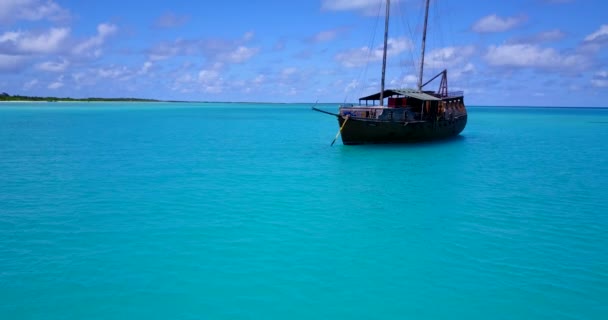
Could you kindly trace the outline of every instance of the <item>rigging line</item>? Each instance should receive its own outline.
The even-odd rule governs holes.
[[[435,33],[435,26],[436,22],[434,14],[436,7],[429,4],[426,42],[424,61],[424,66],[422,66],[423,70],[426,71],[425,74],[435,74],[435,63],[438,59],[433,55],[433,51],[436,47],[437,39]],[[423,76],[422,82],[425,82],[425,75],[421,75]]]
[[[409,38],[408,40],[412,43],[409,47],[409,53],[408,66],[409,70],[413,70],[414,71],[409,73],[416,74],[417,67],[416,66],[416,60],[414,51],[415,47],[414,43],[414,33],[405,9],[402,9],[405,7],[398,2],[401,15],[401,19],[404,29],[408,31]],[[400,83],[401,87],[405,87],[406,82],[407,70],[404,66],[403,76]]]
[[[433,74],[449,68],[450,62],[456,59],[458,48],[455,47],[453,39],[446,35],[447,33],[445,28],[448,26],[448,30],[453,30],[452,20],[450,16],[451,12],[449,2],[448,0],[436,1],[432,0],[437,5],[433,6],[433,20],[434,22],[430,29],[432,28],[431,48],[434,48],[429,56],[435,59],[430,59],[429,66]],[[433,51],[436,53],[433,55]]]
[[[369,45],[368,46],[369,50],[368,50],[366,59],[365,68],[359,72],[359,75],[356,81],[360,83],[365,83],[364,79],[367,78],[367,73],[369,68],[370,60],[371,55],[374,50],[375,39],[380,18],[380,14],[382,7],[382,0],[378,1],[378,10],[376,16],[376,20],[374,26],[373,31],[370,37]],[[357,86],[358,92],[358,96],[362,95],[364,88],[359,85]]]
[[[448,25],[448,30],[452,30],[456,31],[453,21],[454,22],[455,21],[453,12],[454,10],[452,5],[449,0],[446,0],[445,11],[447,16],[445,20]],[[454,36],[449,37],[449,45],[451,46],[455,46],[454,40]],[[455,35],[457,33],[455,32],[451,33]],[[445,33],[448,34],[449,36],[449,33]]]
[[[424,17],[424,12],[425,10],[424,1],[422,0],[418,6],[417,6],[419,10],[417,15],[416,16],[418,20],[416,21],[415,25],[415,29],[418,29],[418,26],[424,23],[420,20],[421,16],[423,21]],[[415,73],[414,73],[416,80],[418,79],[418,75],[420,70],[420,60],[423,58],[414,53],[411,54],[415,57],[415,61],[413,60],[414,67]],[[420,52],[420,47],[416,46],[416,44],[419,44],[420,39],[420,35],[412,35],[412,40],[415,47],[418,51],[416,52]],[[420,26],[420,29],[422,29],[422,26]],[[414,49],[413,47],[412,50]],[[414,86],[416,85],[415,83]]]
[[[444,22],[447,26],[447,30],[453,30],[453,33],[444,32],[447,36],[446,46],[453,48],[457,52],[462,49],[456,46],[454,40],[455,30],[453,22],[453,12],[452,6],[449,0],[444,0],[442,4],[442,8],[444,8],[443,13],[444,18],[445,16]],[[446,61],[446,65],[444,69],[447,69],[448,66]],[[442,31],[442,35],[444,34]]]
[[[433,33],[436,40],[431,41],[435,43],[434,50],[439,53],[440,59],[435,59],[440,61],[440,65],[437,65],[437,60],[435,64],[433,73],[435,73],[439,70],[447,69],[447,61],[446,56],[443,49],[447,47],[444,37],[443,21],[441,18],[441,9],[438,4],[439,1],[435,1],[437,4],[433,7],[434,15],[433,20],[435,21],[433,29],[435,29]]]
[[[405,27],[403,8],[401,5],[400,1],[395,1],[397,8],[397,12],[396,16],[399,16],[401,24],[397,24],[400,29],[395,28],[395,34],[400,35],[397,36],[407,40],[405,30],[407,30]],[[407,59],[398,59],[398,67],[399,71],[398,85],[399,87],[403,87],[403,76],[406,70],[403,62]]]
[[[417,89],[418,91],[422,91],[423,74],[424,66],[426,43],[427,32],[428,18],[428,14],[430,2],[430,0],[426,0],[425,5],[425,12],[423,30],[422,34],[421,53],[421,58],[419,74]]]
[[[386,72],[387,51],[388,37],[389,20],[390,8],[390,0],[386,0],[385,23],[383,42],[383,55],[382,66],[381,85],[379,105],[383,106]]]

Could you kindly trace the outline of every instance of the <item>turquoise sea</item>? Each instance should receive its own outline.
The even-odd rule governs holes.
[[[608,319],[608,109],[576,108],[469,107],[469,123],[460,138],[442,142],[407,145],[329,146],[337,131],[336,119],[310,110],[310,105],[155,103],[80,103],[0,104],[0,319]],[[336,105],[319,105],[326,110],[335,111]]]

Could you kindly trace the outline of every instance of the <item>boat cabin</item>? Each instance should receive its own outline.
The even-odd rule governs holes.
[[[382,100],[386,99],[386,104],[380,105],[381,92],[371,95],[359,99],[359,106],[345,105],[340,108],[340,114],[343,116],[391,121],[421,121],[433,119],[440,117],[450,117],[465,112],[462,92],[456,92],[448,94],[439,94],[432,91],[420,91],[412,89],[393,89],[389,90],[385,90],[382,95]]]
[[[408,103],[412,106],[420,105],[424,101],[439,101],[442,99],[435,96],[433,92],[421,92],[417,90],[409,89],[393,89],[389,90],[385,90],[382,95],[383,98],[387,98],[388,102],[387,106],[392,108],[407,107]],[[364,101],[367,107],[371,101],[372,106],[375,106],[377,101],[379,104],[381,97],[381,93],[377,93],[372,95],[360,98],[359,102],[362,107]]]

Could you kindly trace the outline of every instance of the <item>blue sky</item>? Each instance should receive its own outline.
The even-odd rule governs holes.
[[[73,97],[133,97],[177,100],[283,102],[349,102],[379,90],[383,13],[382,0],[354,0],[164,1],[0,0],[0,92],[23,95]],[[476,105],[608,106],[608,3],[604,0],[521,0],[486,1],[469,0],[431,0],[425,74],[427,79],[444,68],[448,69],[450,90],[464,90],[467,104]],[[423,0],[392,0],[387,87],[415,87],[420,54],[420,31],[422,23]]]

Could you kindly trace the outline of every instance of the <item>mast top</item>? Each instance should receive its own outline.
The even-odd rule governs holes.
[[[383,93],[385,89],[385,76],[386,68],[387,52],[388,32],[389,24],[390,4],[390,0],[386,0],[386,5],[385,28],[384,35],[383,58],[382,68],[381,81],[381,90],[379,105],[383,107],[383,101],[384,97]]]
[[[422,86],[423,77],[424,62],[425,50],[426,38],[427,30],[428,16],[429,6],[430,0],[426,0],[425,13],[422,41],[421,48],[421,56],[420,71],[418,81],[418,91],[422,91],[423,84]]]

